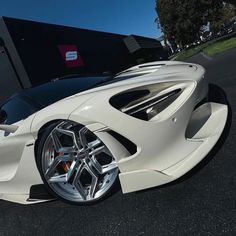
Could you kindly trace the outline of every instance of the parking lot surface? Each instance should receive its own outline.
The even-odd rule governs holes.
[[[206,58],[199,54],[188,61],[199,63],[203,65],[207,68],[207,78],[212,82],[223,88],[227,96],[232,112],[231,127],[216,148],[208,157],[189,173],[179,180],[167,185],[139,192],[123,195],[120,189],[103,201],[95,205],[79,207],[68,205],[59,201],[56,201],[33,205],[22,205],[11,203],[4,201],[0,201],[0,235],[117,235],[224,235],[236,235],[236,114],[236,50],[234,49],[211,58]]]

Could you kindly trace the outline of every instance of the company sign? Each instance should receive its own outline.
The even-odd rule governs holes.
[[[84,66],[84,63],[82,58],[76,45],[58,45],[58,48],[62,57],[67,68],[81,67]]]

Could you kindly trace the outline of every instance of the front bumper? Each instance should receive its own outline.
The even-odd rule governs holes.
[[[199,144],[198,148],[188,155],[184,157],[181,161],[170,167],[161,171],[150,169],[141,169],[139,170],[121,173],[119,176],[122,188],[123,193],[126,193],[139,190],[161,185],[165,184],[174,180],[185,174],[201,161],[210,151],[214,146],[219,139],[224,129],[227,120],[228,110],[227,105],[220,104],[214,103],[205,103],[194,111],[188,126],[187,133],[187,140],[186,145],[194,142]],[[187,148],[185,147],[179,147],[182,148]]]

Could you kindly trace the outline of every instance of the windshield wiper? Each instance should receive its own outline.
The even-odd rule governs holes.
[[[113,80],[114,80],[114,77],[110,76],[105,78],[103,78],[105,79],[96,83],[92,86],[90,87],[93,88],[97,87],[108,84]]]

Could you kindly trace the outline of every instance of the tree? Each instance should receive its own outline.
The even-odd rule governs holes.
[[[224,2],[231,4],[235,6],[236,6],[236,0],[225,0]]]
[[[231,19],[235,16],[236,9],[233,5],[228,3],[224,3],[222,8],[221,8],[218,13],[220,13],[211,19],[210,30],[214,33],[215,33],[224,26],[229,23]]]
[[[178,44],[185,45],[191,43],[199,39],[200,34],[200,30],[203,25],[207,23],[210,18],[213,18],[213,15],[217,15],[217,11],[222,7],[222,0],[156,0],[156,11],[158,16],[157,20],[164,34],[168,38],[175,38]]]

